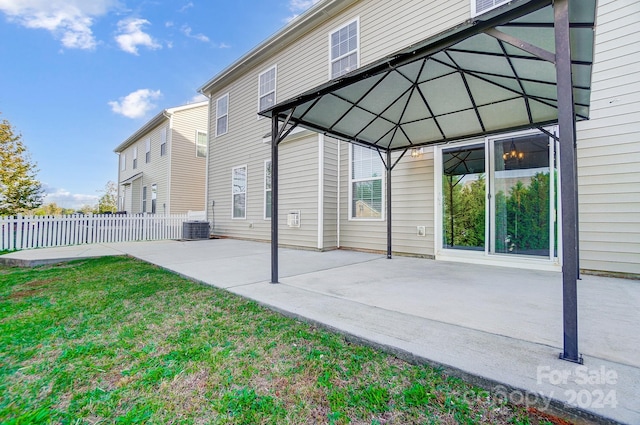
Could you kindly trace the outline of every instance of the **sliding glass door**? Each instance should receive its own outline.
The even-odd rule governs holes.
[[[555,166],[555,144],[549,136],[540,132],[529,132],[506,137],[500,136],[489,138],[483,143],[470,144],[442,149],[441,229],[443,250],[478,251],[490,255],[525,256],[552,259],[557,256],[556,196],[557,190],[557,174]]]

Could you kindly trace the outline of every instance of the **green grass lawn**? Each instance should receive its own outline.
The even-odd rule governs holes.
[[[130,258],[114,257],[27,269],[0,267],[0,424],[60,423],[65,424],[210,424],[312,424],[316,423],[355,424],[476,424],[533,424],[547,423],[476,388],[430,367],[413,365],[368,347],[349,343],[341,336],[286,317],[221,290],[196,284],[159,268]]]

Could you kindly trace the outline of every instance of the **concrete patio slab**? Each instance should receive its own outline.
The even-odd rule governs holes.
[[[640,424],[640,414],[640,281],[584,276],[578,283],[580,352],[584,354],[584,366],[557,359],[562,346],[562,279],[558,273],[445,262],[403,257],[388,260],[383,255],[342,250],[326,252],[280,249],[280,284],[270,284],[270,244],[220,238],[220,240],[139,242],[86,247],[43,249],[8,254],[0,258],[22,259],[30,264],[52,263],[55,259],[84,258],[81,254],[130,255],[201,282],[226,289],[289,315],[341,332],[350,338],[383,348],[406,359],[439,365],[448,372],[484,386],[517,402],[522,401],[541,406],[547,403],[603,423]]]

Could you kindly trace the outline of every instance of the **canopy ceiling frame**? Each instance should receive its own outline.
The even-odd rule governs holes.
[[[501,132],[538,128],[546,134],[545,125],[557,124],[559,128],[559,167],[562,184],[561,209],[564,349],[559,358],[582,364],[578,348],[577,318],[578,240],[578,220],[575,121],[588,119],[596,10],[597,0],[513,0],[472,20],[278,104],[259,113],[272,119],[272,263],[271,283],[278,283],[278,145],[298,126],[341,140],[375,149],[379,153],[387,171],[387,257],[391,259],[391,171],[408,149],[482,137]],[[393,165],[391,154],[396,151],[403,152]]]

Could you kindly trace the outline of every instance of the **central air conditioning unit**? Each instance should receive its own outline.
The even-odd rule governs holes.
[[[294,211],[290,211],[287,216],[287,223],[288,227],[293,228],[299,228],[300,226],[300,210],[296,210]]]
[[[208,221],[184,221],[183,224],[183,239],[188,240],[193,240],[208,239],[210,232],[210,225]]]

